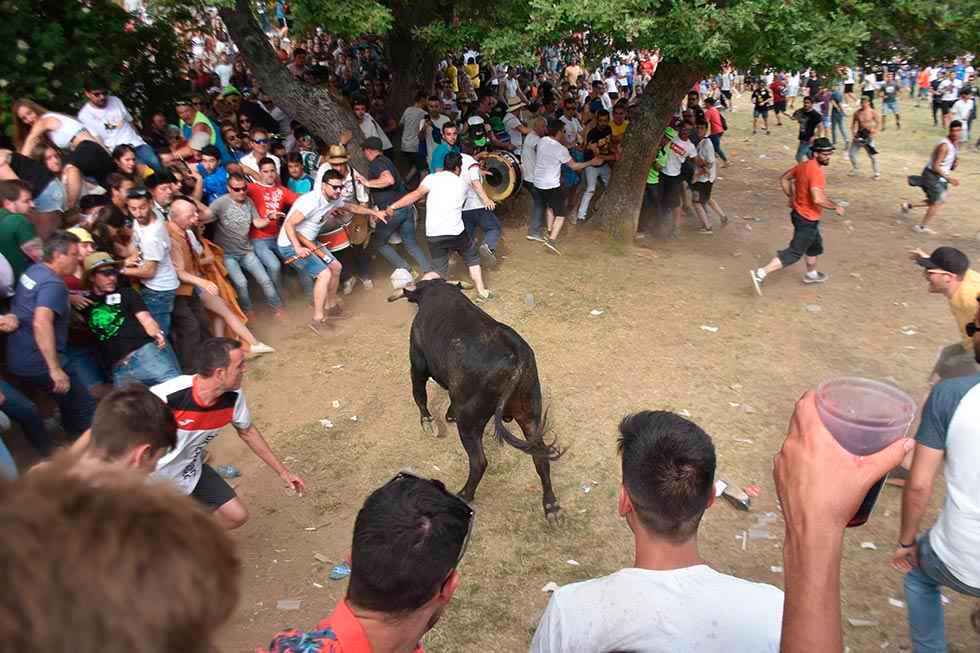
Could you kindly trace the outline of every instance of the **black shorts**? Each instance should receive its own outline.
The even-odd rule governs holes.
[[[108,151],[95,141],[83,140],[70,153],[66,161],[76,166],[83,176],[93,179],[101,186],[108,187],[105,177],[116,171],[114,162]]]
[[[785,100],[781,100],[773,104],[773,109],[775,113],[786,113],[787,104]]]
[[[680,175],[676,176],[671,176],[661,172],[658,185],[662,188],[660,197],[662,209],[669,210],[680,206],[681,202],[681,194],[683,186],[683,182]]]
[[[791,218],[794,229],[792,240],[787,248],[780,251],[776,254],[784,268],[796,263],[802,256],[815,257],[823,253],[822,237],[819,228],[819,220],[810,220],[802,216],[794,210],[791,214]]]
[[[953,105],[955,101],[941,100],[941,107],[942,115],[946,115],[950,112]]]
[[[564,191],[561,186],[549,189],[536,188],[544,209],[550,208],[553,212],[555,216],[561,216],[564,212]]]
[[[434,270],[444,278],[448,278],[449,260],[451,252],[455,252],[461,256],[466,266],[469,267],[480,264],[480,256],[475,241],[464,231],[457,235],[448,236],[427,237],[429,248]]]
[[[854,88],[854,84],[852,83],[845,83],[844,88],[844,92],[847,93],[852,93]]]
[[[725,89],[721,90],[721,94],[727,99],[731,99],[732,97],[732,91],[730,90],[723,90]]]
[[[233,488],[209,465],[205,463],[202,467],[201,475],[198,482],[190,496],[205,506],[208,510],[213,511],[237,497]]]
[[[692,186],[692,201],[699,204],[705,204],[710,201],[712,192],[713,182],[695,182]]]
[[[769,111],[769,106],[763,107],[755,107],[753,110],[753,117],[756,118],[760,117],[767,118]]]
[[[909,176],[909,184],[921,188],[926,196],[926,200],[928,205],[944,204],[948,189],[948,182],[927,166],[919,177]]]

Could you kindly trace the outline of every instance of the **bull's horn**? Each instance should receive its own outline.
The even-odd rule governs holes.
[[[387,301],[392,302],[405,298],[404,288],[399,288],[392,294],[388,296]]]

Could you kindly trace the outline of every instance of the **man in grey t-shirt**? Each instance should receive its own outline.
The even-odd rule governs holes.
[[[243,271],[247,271],[261,287],[268,303],[278,317],[282,312],[282,303],[275,286],[258,256],[254,252],[249,233],[250,227],[262,228],[268,224],[268,220],[260,217],[256,207],[246,193],[247,182],[244,176],[238,173],[231,173],[227,183],[227,194],[219,198],[209,206],[212,216],[217,222],[215,241],[224,251],[224,261],[229,277],[237,293],[239,305],[245,313],[251,312],[252,306],[248,291],[248,284]]]

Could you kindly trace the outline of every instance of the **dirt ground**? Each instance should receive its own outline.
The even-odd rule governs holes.
[[[767,511],[777,511],[770,469],[797,396],[827,377],[849,374],[891,380],[917,397],[925,397],[928,375],[938,349],[959,337],[943,297],[928,295],[921,272],[906,258],[909,248],[953,245],[980,259],[980,219],[975,212],[979,155],[971,148],[961,156],[960,179],[932,237],[916,235],[897,213],[899,200],[921,194],[904,183],[907,174],[918,174],[940,133],[923,109],[904,99],[905,125],[899,133],[891,125],[879,138],[883,178],[873,182],[864,158],[861,177],[851,178],[845,152],[837,151],[827,174],[830,197],[849,201],[846,217],[825,219],[826,253],[820,266],[831,278],[824,286],[803,286],[800,266],[769,277],[762,299],[754,295],[747,272],[787,244],[791,229],[776,177],[793,163],[796,141],[795,122],[751,138],[747,97],[741,100],[724,143],[734,165],[722,171],[714,194],[733,220],[713,236],[698,235],[690,221],[677,241],[642,240],[628,255],[611,255],[601,232],[588,225],[570,228],[562,237],[560,258],[525,240],[522,211],[510,211],[499,267],[488,274],[496,297],[485,310],[514,328],[533,346],[554,430],[568,451],[552,471],[566,521],[557,531],[547,528],[541,509],[540,486],[529,457],[486,438],[490,466],[477,494],[477,530],[461,568],[462,584],[445,617],[424,641],[432,652],[525,650],[549,596],[540,589],[549,581],[564,584],[612,572],[632,563],[631,533],[615,512],[619,474],[615,443],[617,422],[627,413],[647,408],[685,411],[712,436],[718,451],[719,477],[741,486],[756,482],[763,489],[747,514],[723,502],[708,510],[699,533],[702,554],[717,570],[781,587],[782,521],[769,525],[770,540],[748,540],[745,550],[737,537]],[[218,463],[235,463],[244,471],[237,488],[251,512],[251,521],[235,535],[244,564],[241,603],[219,644],[225,653],[251,651],[284,627],[309,628],[331,611],[347,583],[326,579],[332,564],[348,556],[353,518],[365,495],[406,466],[461,488],[466,476],[466,457],[453,428],[444,440],[422,434],[411,396],[407,352],[413,305],[384,302],[388,289],[379,265],[375,291],[358,290],[346,302],[354,317],[319,340],[303,326],[308,312],[295,301],[287,325],[259,321],[256,331],[279,351],[249,364],[245,388],[257,423],[289,466],[306,478],[310,491],[303,499],[291,496],[230,431],[211,445]],[[847,532],[843,565],[843,615],[877,621],[876,627],[843,627],[851,652],[908,646],[905,610],[890,605],[889,598],[903,599],[902,576],[887,565],[897,538],[901,491],[886,488],[868,525]],[[971,600],[947,590],[946,628],[952,651],[977,651],[980,639],[969,626]],[[445,392],[430,383],[430,408],[439,417],[448,405]],[[277,599],[301,599],[299,611],[277,610]],[[943,493],[939,482],[925,526],[931,524]]]

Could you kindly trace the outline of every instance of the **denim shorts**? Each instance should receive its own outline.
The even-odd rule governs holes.
[[[310,255],[305,258],[296,259],[290,265],[294,268],[304,273],[313,278],[318,277],[333,261],[338,260],[327,249],[318,250],[319,255],[316,253]],[[285,246],[277,245],[278,250],[280,257],[285,260],[296,255],[294,247],[290,244]]]
[[[57,211],[63,211],[65,208],[65,193],[63,185],[61,181],[57,179],[52,179],[38,196],[34,200],[34,206],[36,211],[43,213]]]

